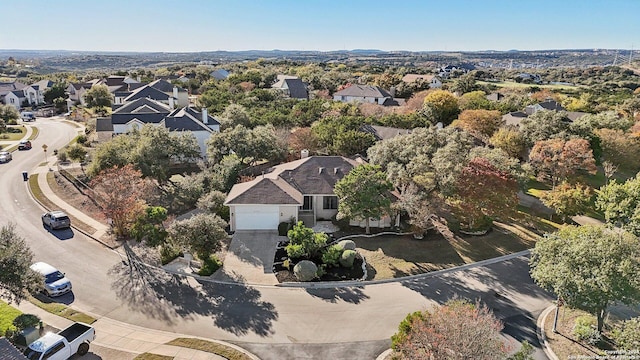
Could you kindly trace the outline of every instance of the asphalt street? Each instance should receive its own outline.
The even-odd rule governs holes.
[[[39,118],[35,123],[41,133],[33,143],[33,150],[14,152],[14,158],[9,164],[0,164],[0,189],[5,189],[0,197],[0,224],[15,223],[18,231],[28,241],[37,261],[48,262],[67,274],[73,283],[73,293],[60,297],[59,301],[99,317],[103,316],[149,328],[229,341],[248,349],[263,359],[372,359],[389,347],[390,337],[406,314],[445,302],[455,296],[484,301],[505,323],[504,336],[514,344],[525,339],[538,347],[535,332],[535,320],[540,312],[549,305],[550,296],[534,285],[529,277],[527,258],[521,258],[425,279],[349,288],[321,289],[282,288],[223,284],[172,275],[131,262],[123,263],[119,255],[80,233],[70,230],[48,231],[41,226],[40,217],[43,211],[28,195],[26,183],[22,181],[21,171],[34,169],[46,159],[41,144],[47,144],[49,150],[60,148],[77,134],[74,128],[56,119]],[[535,356],[540,359],[546,359],[541,353]]]

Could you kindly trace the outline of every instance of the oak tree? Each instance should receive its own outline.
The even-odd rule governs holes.
[[[593,189],[586,185],[578,183],[574,184],[564,182],[550,191],[544,192],[540,198],[544,205],[554,210],[566,220],[568,218],[576,215],[583,214],[589,210],[591,205],[591,199],[594,194]]]
[[[10,302],[14,301],[18,303],[26,298],[26,292],[33,292],[42,287],[43,279],[39,274],[30,269],[34,256],[24,239],[16,231],[14,223],[0,227],[0,295]]]
[[[529,156],[529,162],[536,172],[540,180],[551,180],[554,188],[558,181],[567,179],[581,172],[585,172],[591,174],[595,174],[597,170],[594,157],[588,141],[581,139],[572,139],[567,141],[560,139],[540,140],[534,145]]]

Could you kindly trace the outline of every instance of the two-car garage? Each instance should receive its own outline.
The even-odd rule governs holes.
[[[278,228],[280,217],[280,209],[279,205],[235,205],[232,214],[232,219],[235,223],[233,229],[236,230],[272,230]]]

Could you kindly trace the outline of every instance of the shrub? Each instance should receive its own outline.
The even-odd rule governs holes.
[[[183,255],[181,250],[176,246],[171,244],[165,244],[161,247],[160,252],[161,261],[162,265],[165,265],[169,263],[178,257]]]
[[[7,121],[7,125],[17,125],[17,120],[15,119],[11,119]]]
[[[286,251],[289,258],[294,259],[301,258],[305,253],[304,248],[302,244],[293,244],[289,243],[285,248]]]
[[[341,244],[336,244],[326,248],[322,255],[322,263],[328,266],[334,267],[338,266],[342,254],[345,249],[339,245]]]
[[[599,342],[601,338],[601,334],[597,331],[596,320],[593,316],[581,316],[575,319],[575,323],[573,329],[573,334],[578,340],[587,342],[587,343],[595,345]]]
[[[355,242],[351,240],[342,240],[338,242],[338,245],[344,250],[355,250],[356,246]]]
[[[294,266],[294,274],[297,280],[306,282],[313,280],[316,276],[318,271],[318,267],[311,261],[307,260],[303,260],[299,262]]]
[[[391,342],[392,340],[391,348],[398,351],[398,345],[405,341],[413,326],[414,322],[419,321],[423,321],[425,318],[424,313],[420,311],[416,311],[416,312],[408,314],[401,322],[398,328],[398,332],[391,336]]]
[[[22,314],[18,316],[13,320],[13,325],[15,326],[18,331],[23,330],[30,327],[36,327],[40,322],[40,318],[35,315],[31,314]]]
[[[198,275],[203,276],[209,276],[219,269],[222,265],[222,261],[218,259],[216,255],[212,254],[207,258],[203,260],[203,264],[199,271],[198,270]]]
[[[57,157],[60,162],[66,162],[68,159],[67,152],[63,149],[59,149],[57,153]]]
[[[81,144],[85,144],[87,141],[88,140],[86,135],[79,135],[77,138],[77,143]]]
[[[280,222],[278,226],[278,235],[281,236],[287,236],[287,233],[290,229],[290,224],[287,222]]]
[[[613,337],[619,349],[628,350],[634,350],[640,348],[640,317],[636,317],[631,319],[624,322],[621,329],[617,330],[613,332]]]
[[[342,253],[339,261],[341,266],[350,268],[354,266],[353,265],[356,255],[356,251],[352,250],[344,250],[344,252]]]

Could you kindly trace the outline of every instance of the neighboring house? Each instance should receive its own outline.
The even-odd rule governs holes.
[[[406,83],[411,83],[415,82],[420,81],[428,83],[430,88],[442,88],[442,82],[436,75],[418,74],[406,74],[401,80]]]
[[[475,65],[464,63],[460,63],[462,64],[454,65],[448,65],[440,68],[439,71],[439,76],[443,77],[444,78],[448,78],[451,74],[453,72],[460,71],[458,72],[466,73],[475,69]]]
[[[527,115],[531,115],[538,111],[544,111],[542,110],[553,111],[565,111],[565,108],[561,104],[556,101],[551,99],[548,99],[540,103],[526,106],[525,111]]]
[[[511,112],[502,116],[502,120],[506,126],[507,125],[512,126],[519,127],[520,124],[522,120],[528,116],[525,112],[519,111],[515,112]]]
[[[369,133],[373,135],[379,141],[390,139],[397,136],[409,134],[413,131],[409,129],[403,129],[399,128],[389,127],[375,125],[363,124],[358,130]]]
[[[229,71],[228,71],[224,69],[216,69],[210,73],[210,76],[216,80],[224,80],[228,78],[230,74]]]
[[[0,337],[0,359],[5,360],[28,360],[28,358],[21,353],[9,340],[4,337]]]
[[[67,88],[66,92],[69,94],[68,101],[73,102],[73,104],[77,104],[86,105],[84,98],[84,93],[92,87],[92,83],[70,83]]]
[[[189,95],[187,90],[183,88],[176,86],[165,80],[160,79],[152,82],[147,85],[163,92],[168,95],[173,97],[176,101],[176,107],[184,107],[189,105]]]
[[[45,103],[44,97],[44,93],[50,88],[54,85],[54,82],[49,80],[42,80],[24,88],[23,91],[29,105],[34,106],[41,105]]]
[[[350,102],[360,102],[375,103],[380,105],[384,105],[386,101],[389,105],[389,101],[393,99],[392,95],[387,91],[376,86],[354,84],[333,94],[333,98],[335,101]]]
[[[17,109],[15,110],[20,110],[22,106],[22,105],[26,100],[26,98],[23,90],[15,90],[8,92],[4,97],[4,104],[13,106]]]
[[[136,128],[140,128],[146,124],[151,124],[166,127],[169,131],[174,132],[190,131],[200,146],[201,154],[204,158],[206,155],[206,142],[213,132],[219,132],[219,122],[214,118],[209,116],[205,108],[201,113],[188,107],[176,109],[171,109],[168,105],[146,97],[142,97],[125,104],[114,110],[111,116],[111,121],[113,134],[120,134],[129,132]]]
[[[280,222],[287,222],[292,219],[304,222],[306,226],[313,227],[318,220],[329,220],[338,213],[338,199],[333,191],[335,184],[360,163],[354,160],[339,156],[313,156],[271,167],[270,171],[250,181],[234,185],[223,204],[230,207],[230,227],[232,231],[243,230],[276,230]],[[388,216],[378,220],[370,222],[372,227],[387,227],[391,225],[391,220]],[[359,221],[354,221],[352,225],[361,225]]]
[[[110,118],[97,118],[96,121],[96,130],[95,130],[97,138],[96,140],[100,143],[111,140],[114,134],[113,125]]]
[[[306,85],[298,78],[283,78],[272,85],[272,88],[280,91],[287,97],[298,99],[308,99],[308,93]]]

